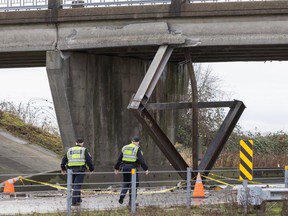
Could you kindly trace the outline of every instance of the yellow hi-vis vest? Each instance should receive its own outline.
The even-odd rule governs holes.
[[[139,148],[140,147],[132,143],[128,145],[127,145],[122,148],[123,158],[122,156],[122,161],[127,162],[136,162],[137,160],[137,153]]]
[[[77,146],[69,148],[67,153],[68,165],[69,167],[76,166],[84,166],[86,164],[85,153],[85,148],[80,146]]]

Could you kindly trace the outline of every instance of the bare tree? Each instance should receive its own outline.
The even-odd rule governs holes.
[[[197,84],[198,92],[198,101],[200,102],[215,101],[224,100],[227,96],[220,88],[222,81],[217,76],[213,75],[211,67],[207,66],[207,68],[200,64],[196,64],[194,67],[196,75]],[[223,120],[225,116],[225,110],[222,108],[218,108],[214,109],[199,109],[199,140],[200,145],[207,146],[210,144],[214,136]],[[191,130],[191,110],[186,110],[181,113],[179,129],[177,135],[177,141],[185,146],[189,147],[192,141]],[[192,94],[191,89],[189,84],[188,92],[186,96],[185,101],[191,101]]]

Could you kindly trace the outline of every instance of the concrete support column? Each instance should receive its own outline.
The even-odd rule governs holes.
[[[74,130],[71,117],[70,109],[66,92],[67,83],[68,77],[67,75],[69,70],[68,56],[66,60],[64,60],[59,51],[48,51],[46,55],[46,68],[50,87],[56,113],[58,123],[64,148],[74,145],[75,141],[75,137]]]
[[[168,165],[167,160],[150,138],[142,129],[141,125],[134,116],[127,108],[131,98],[138,88],[147,70],[148,62],[139,59],[114,57],[108,56],[99,56],[86,53],[74,52],[61,54],[57,51],[47,52],[47,71],[56,112],[60,129],[62,140],[65,147],[74,145],[74,137],[83,137],[85,140],[85,146],[90,150],[98,170],[111,170],[112,166],[116,161],[119,153],[124,145],[129,144],[132,136],[136,135],[140,135],[144,156],[151,168],[161,165]],[[174,98],[176,93],[171,97],[171,89],[176,89],[177,81],[173,82],[172,78],[176,80],[177,74],[177,67],[173,66],[168,66],[165,73],[162,78],[162,84],[157,87],[151,101],[158,102],[171,101],[170,99]],[[175,131],[176,120],[170,116],[176,114],[171,112],[163,114],[163,110],[153,115],[158,115],[161,126],[173,142]],[[169,77],[169,81],[165,84],[165,80]]]

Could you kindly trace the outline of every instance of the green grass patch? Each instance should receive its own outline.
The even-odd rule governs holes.
[[[55,135],[52,134],[38,127],[32,125],[26,124],[18,117],[12,114],[6,112],[0,111],[0,127],[3,128],[12,134],[27,141],[31,144],[36,144],[52,151],[59,155],[63,155],[63,146],[61,142],[61,138],[59,136]]]
[[[201,215],[219,216],[226,215],[244,215],[243,208],[235,203],[230,204],[212,205],[208,206],[196,207],[194,206],[187,210],[185,207],[174,207],[164,208],[149,206],[151,207],[138,207],[136,215],[139,216],[173,216],[196,215],[194,216]],[[249,216],[265,215],[269,216],[282,215],[286,215],[286,211],[284,206],[284,202],[272,202],[265,204],[265,211],[261,213],[261,210],[253,207],[249,207],[248,212]],[[130,208],[121,208],[113,210],[91,211],[83,211],[79,208],[73,211],[72,215],[75,216],[79,215],[84,216],[107,216],[105,215],[114,216],[120,216],[131,215]],[[39,216],[37,215],[46,216],[63,216],[67,213],[60,213],[46,214],[41,214],[37,213],[31,214],[34,216]]]

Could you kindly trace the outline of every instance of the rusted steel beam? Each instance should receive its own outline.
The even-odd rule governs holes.
[[[215,102],[198,102],[197,104],[195,103],[189,102],[185,102],[161,103],[149,103],[145,105],[145,108],[148,110],[160,110],[179,109],[189,109],[194,107],[198,107],[199,109],[204,108],[215,108],[230,107],[230,108],[235,106],[235,102],[233,101],[219,101]]]
[[[186,172],[188,165],[176,149],[169,139],[158,125],[157,123],[146,109],[144,107],[136,110],[132,108],[132,111],[135,116],[147,131],[162,152],[174,168],[178,171],[185,171],[183,172],[179,172],[179,174],[184,180],[186,177]]]
[[[203,170],[207,171],[204,173],[208,173],[210,172],[205,170],[211,170],[213,167],[224,146],[233,130],[237,123],[245,108],[246,108],[243,102],[241,101],[236,101],[235,99],[234,103],[234,107],[231,108],[217,133],[215,138],[212,141],[212,142],[208,148],[199,166],[199,170]]]
[[[133,95],[128,107],[134,114],[138,120],[148,132],[159,148],[169,161],[176,170],[181,171],[186,171],[188,166],[187,164],[171,142],[147,110],[143,105],[147,103],[167,63],[172,53],[173,49],[172,47],[165,45],[160,46],[152,62],[135,95]],[[185,172],[179,172],[180,176],[185,179],[186,177]]]
[[[135,95],[133,96],[131,101],[129,105],[128,104],[128,109],[138,109],[140,105],[140,103],[144,104],[147,103],[159,79],[170,57],[172,53],[173,49],[171,46],[165,45],[161,45],[163,46],[160,46],[149,67],[147,72],[138,89]]]
[[[200,108],[226,107],[230,107],[230,111],[226,117],[217,134],[208,149],[199,167],[199,169],[204,170],[211,169],[223,148],[224,145],[232,131],[245,108],[244,104],[240,101],[204,102],[198,103],[197,86],[195,75],[191,59],[190,53],[186,52],[186,59],[188,62],[188,69],[191,80],[192,90],[193,94],[191,103],[183,103],[178,104],[174,103],[156,104],[147,104],[148,101],[171,55],[173,49],[168,46],[160,46],[142,82],[135,95],[134,94],[127,108],[131,110],[138,120],[143,126],[172,165],[176,170],[185,172],[178,172],[182,178],[186,178],[185,171],[188,165],[165,134],[161,129],[157,123],[149,113],[145,106],[152,108],[161,109],[186,108],[193,108],[193,163],[193,169],[198,170],[198,109]]]
[[[199,110],[197,106],[196,106],[192,108],[192,152],[193,170],[197,170],[198,169],[199,151],[200,150],[199,143],[199,132],[198,128],[199,116]],[[192,59],[190,53],[188,49],[186,49],[185,54],[185,58],[187,62],[187,66],[190,79],[191,88],[192,92],[192,99],[191,97],[192,103],[198,104],[198,96],[197,83],[194,68],[192,63]]]

